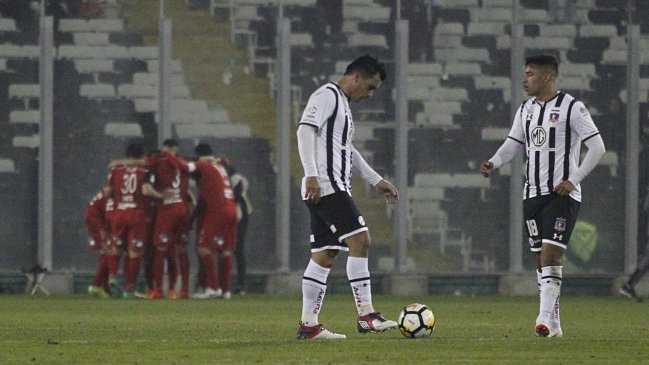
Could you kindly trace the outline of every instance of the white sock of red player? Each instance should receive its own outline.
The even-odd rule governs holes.
[[[220,267],[221,279],[221,286],[224,293],[230,291],[233,263],[233,256],[229,253],[225,253],[221,255],[221,263]]]
[[[186,252],[178,253],[178,260],[181,278],[181,290],[185,291],[189,291],[189,269],[190,265],[189,262],[189,258]]]
[[[175,291],[175,287],[177,279],[177,264],[175,255],[167,255],[167,264],[168,286],[168,290],[171,291]]]
[[[126,268],[127,268],[125,278],[125,292],[129,293],[133,293],[135,290],[135,284],[140,271],[141,257],[128,257]]]
[[[164,266],[166,251],[163,251],[158,248],[154,251],[153,262],[153,269],[152,267],[153,275],[153,288],[154,290],[162,292],[163,281],[164,271]]]
[[[204,273],[206,282],[206,288],[210,288],[216,291],[219,287],[219,284],[216,269],[215,259],[213,254],[207,254],[209,255],[202,256],[201,259],[203,266]]]

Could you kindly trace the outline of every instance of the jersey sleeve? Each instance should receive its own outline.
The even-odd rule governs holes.
[[[512,139],[522,144],[525,144],[525,133],[523,123],[523,118],[522,116],[526,111],[528,107],[527,102],[521,105],[521,106],[515,115],[514,118],[511,129],[508,135],[508,138]]]
[[[599,134],[599,132],[592,118],[592,117],[583,103],[577,100],[573,106],[570,117],[571,119],[570,125],[575,131],[577,135],[581,137],[582,141]]]
[[[304,124],[312,126],[319,130],[325,123],[332,113],[335,105],[336,93],[326,88],[322,88],[313,94],[312,94],[308,101],[299,124]]]

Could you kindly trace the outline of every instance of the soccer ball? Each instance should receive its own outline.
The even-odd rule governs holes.
[[[407,338],[422,338],[431,336],[436,322],[434,314],[425,304],[413,303],[403,308],[400,312],[397,320],[399,329],[403,336]]]

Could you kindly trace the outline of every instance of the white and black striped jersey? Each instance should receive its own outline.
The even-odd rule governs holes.
[[[321,197],[340,191],[347,191],[351,196],[352,145],[354,126],[348,99],[336,83],[327,83],[316,90],[310,97],[306,106],[299,124],[312,126],[317,129],[315,150],[319,184],[321,189]],[[302,187],[303,192],[305,188],[303,178]]]
[[[532,98],[522,104],[515,116],[512,128],[507,137],[525,145],[527,158],[526,167],[526,180],[524,188],[524,199],[552,193],[555,187],[563,181],[569,179],[571,173],[578,169],[581,143],[599,134],[590,114],[582,102],[578,101],[572,96],[563,92],[558,92],[554,98],[545,102]],[[581,202],[581,192],[580,185],[576,184],[575,188],[569,195],[574,199]]]

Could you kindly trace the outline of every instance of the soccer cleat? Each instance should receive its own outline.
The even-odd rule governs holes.
[[[215,290],[211,288],[207,288],[206,290],[202,292],[196,293],[192,296],[192,298],[197,299],[204,299],[219,298],[223,297],[223,294],[221,289],[219,289]]]
[[[92,285],[88,287],[88,294],[89,294],[94,297],[102,299],[106,299],[110,298],[110,296],[103,288],[94,286],[93,287]]]
[[[375,312],[363,316],[359,316],[357,322],[357,328],[360,333],[370,333],[368,332],[376,333],[385,331],[394,328],[398,326],[397,322],[390,320],[386,320],[379,312]]]
[[[535,332],[538,337],[554,337],[558,338],[563,337],[563,333],[560,327],[555,328],[551,326],[541,323],[540,323],[535,326]]]
[[[179,296],[180,299],[185,299],[189,298],[188,290],[186,289],[181,289]]]
[[[634,287],[630,285],[627,283],[619,289],[619,294],[634,300],[638,302],[642,302],[642,298],[639,297],[635,291]]]
[[[223,299],[231,299],[231,292],[229,291],[227,291],[223,293]]]
[[[122,290],[116,278],[113,278],[109,279],[109,285],[111,293],[111,297],[114,298],[118,298],[122,297]]]
[[[135,292],[127,292],[125,291],[122,296],[122,298],[128,300],[137,299],[136,295],[135,297]]]
[[[172,299],[177,299],[178,297],[177,293],[172,289],[170,289],[167,293],[167,298]]]
[[[149,299],[159,299],[163,298],[163,295],[161,291],[159,290],[150,290],[147,295],[146,298]]]
[[[327,340],[346,339],[346,336],[343,334],[334,333],[323,327],[323,325],[319,324],[315,326],[306,326],[301,323],[298,329],[297,334],[297,340]]]

